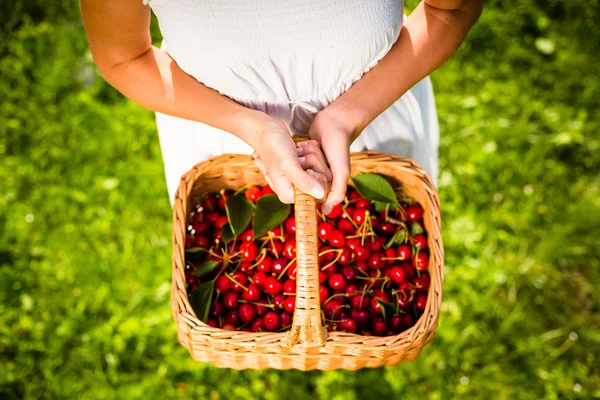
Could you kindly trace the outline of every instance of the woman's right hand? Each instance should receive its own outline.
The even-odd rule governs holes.
[[[255,150],[254,158],[257,166],[265,176],[266,180],[282,202],[287,203],[294,203],[294,186],[321,201],[325,198],[332,176],[324,156],[320,150],[318,144],[314,141],[303,142],[298,148],[292,138],[288,129],[282,121],[270,117],[263,120],[256,128],[256,137],[251,144]]]

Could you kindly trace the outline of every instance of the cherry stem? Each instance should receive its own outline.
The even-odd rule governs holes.
[[[271,304],[261,303],[250,301],[241,299],[237,302],[250,304],[258,306],[262,306],[273,309],[274,307],[275,309],[275,305]]]
[[[225,274],[226,277],[233,282],[241,287],[245,290],[248,291],[248,288],[243,285],[236,280],[231,276],[229,274]]]
[[[323,271],[327,269],[333,265],[336,264],[339,259],[340,258],[343,251],[342,249],[336,249],[338,253],[335,259],[331,261],[331,262],[327,264],[322,268],[320,269]]]
[[[288,269],[292,264],[294,262],[298,259],[296,257],[289,262],[280,274],[279,276],[278,274],[277,280],[280,280],[285,273],[286,273]]]
[[[266,256],[267,250],[266,248],[262,248],[260,253],[261,257],[253,264],[249,267],[249,269],[253,269],[254,268],[263,261]]]

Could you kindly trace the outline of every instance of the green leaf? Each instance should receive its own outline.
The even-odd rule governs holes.
[[[281,203],[276,194],[269,194],[259,198],[259,199],[256,203],[256,210],[254,218],[253,229],[255,238],[259,238],[265,234],[271,229],[275,228],[285,221],[285,220],[289,215],[291,207],[287,204]]]
[[[413,236],[424,233],[424,231],[420,224],[418,223],[419,222],[413,221],[410,226],[411,235]]]
[[[386,322],[388,322],[390,317],[396,313],[396,306],[392,303],[387,302],[383,301],[378,298],[376,298],[376,300],[379,304],[381,308],[382,314],[383,317]]]
[[[212,281],[205,282],[199,285],[197,289],[191,294],[190,299],[190,303],[194,311],[200,320],[205,321],[207,320],[209,312],[214,286],[214,280],[210,280]]]
[[[192,247],[194,248],[185,249],[185,252],[188,253],[195,253],[203,251],[206,251],[206,249],[199,247]]]
[[[197,268],[192,274],[192,275],[197,276],[202,276],[210,273],[216,268],[219,263],[215,261],[206,261]]]
[[[390,183],[386,179],[379,175],[375,174],[360,174],[352,177],[352,179],[358,192],[366,199],[372,201],[376,201],[388,204],[398,204],[398,200],[394,191]]]
[[[404,244],[404,240],[406,235],[406,231],[402,226],[401,229],[394,233],[394,234],[387,243],[384,247],[387,249],[393,245],[399,245]]]
[[[388,206],[389,203],[379,202],[380,201],[375,201],[374,203],[374,207],[376,211],[380,212],[381,211],[385,211]]]
[[[226,211],[232,232],[236,235],[238,235],[246,229],[252,217],[254,209],[252,203],[245,197],[244,193],[240,193],[229,197],[226,201]]]
[[[228,243],[235,238],[236,235],[234,234],[230,224],[229,222],[222,226],[221,231],[222,237],[225,243]]]

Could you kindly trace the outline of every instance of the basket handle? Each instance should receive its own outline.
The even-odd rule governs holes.
[[[318,245],[316,203],[315,198],[295,188],[296,247],[297,262],[296,271],[296,305],[291,328],[286,337],[286,346],[292,346],[298,343],[325,345],[327,331],[323,327],[321,316],[319,285]],[[294,137],[296,142],[303,140],[302,138]]]

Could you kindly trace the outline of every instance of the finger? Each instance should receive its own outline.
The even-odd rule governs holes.
[[[259,169],[262,174],[266,176],[267,175],[267,171],[265,166],[264,165],[264,164],[260,158],[261,157],[253,158],[256,165]]]
[[[301,191],[310,195],[318,199],[325,197],[325,187],[309,174],[302,169],[299,162],[294,163],[290,162],[283,166],[282,170],[291,183]]]
[[[278,196],[281,202],[289,204],[294,203],[294,188],[289,178],[284,175],[280,175],[276,176],[270,176],[271,186]]]
[[[332,137],[327,140],[325,136],[322,145],[326,156],[329,162],[333,177],[330,192],[328,193],[327,200],[323,206],[323,211],[326,215],[332,210],[334,206],[342,202],[346,194],[347,182],[350,175],[350,170],[349,147],[347,143],[340,143],[340,140],[332,140]]]
[[[329,192],[330,186],[330,182],[326,177],[326,176],[322,174],[311,169],[309,169],[305,171],[309,174],[325,187],[325,197],[319,199],[315,199],[320,203],[324,203],[327,199],[327,195]]]
[[[301,167],[305,170],[311,169],[323,175],[328,181],[332,181],[332,174],[330,168],[326,164],[324,159],[312,153],[305,156],[298,157],[298,161],[300,162]]]

